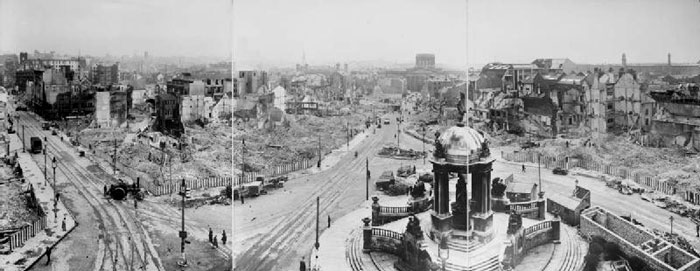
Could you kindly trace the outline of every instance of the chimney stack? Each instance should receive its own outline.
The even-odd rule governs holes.
[[[667,57],[668,61],[667,59],[668,62],[668,66],[671,66],[671,55],[669,52]]]
[[[625,68],[627,68],[627,61],[625,53],[623,53],[622,56],[622,66]]]

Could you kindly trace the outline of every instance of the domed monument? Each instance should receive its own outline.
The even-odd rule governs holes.
[[[491,187],[490,183],[493,159],[491,159],[487,141],[482,133],[461,123],[456,126],[450,128],[436,137],[434,157],[430,161],[433,166],[435,181],[433,210],[431,211],[432,225],[430,232],[430,237],[446,235],[451,236],[458,236],[465,239],[470,239],[474,238],[482,242],[489,242],[493,237],[493,213],[491,209]],[[450,204],[449,199],[450,190],[449,185],[449,177],[451,173],[457,173],[459,177],[456,186],[456,201]]]

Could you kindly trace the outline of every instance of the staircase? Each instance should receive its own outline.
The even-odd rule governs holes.
[[[578,235],[576,229],[568,226],[562,225],[561,229],[562,233],[561,243],[555,247],[555,250],[550,261],[547,266],[541,269],[547,271],[579,271],[583,269],[584,265],[584,258],[587,253],[588,247],[588,243],[582,237]]]
[[[476,241],[468,241],[463,239],[453,238],[449,238],[447,242],[449,248],[452,250],[464,252],[472,252],[484,246],[484,244],[480,242]]]
[[[501,271],[501,266],[498,255],[495,255],[491,257],[479,262],[475,264],[470,264],[470,266],[465,266],[448,262],[445,266],[446,270],[453,271]]]

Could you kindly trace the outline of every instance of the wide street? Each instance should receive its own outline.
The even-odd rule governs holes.
[[[118,183],[104,165],[97,165],[85,157],[79,157],[77,151],[70,146],[66,139],[61,140],[59,136],[52,136],[50,132],[41,129],[39,119],[32,114],[18,111],[19,123],[14,127],[21,138],[23,132],[21,125],[24,125],[25,144],[29,147],[29,138],[33,136],[46,137],[48,178],[52,180],[51,158],[57,156],[56,182],[61,198],[80,224],[71,234],[58,245],[52,254],[52,262],[51,266],[35,265],[32,270],[128,270],[132,268],[140,270],[173,270],[180,250],[178,234],[181,213],[178,208],[160,203],[148,197],[134,208],[132,199],[122,201],[108,200],[103,194],[103,186]],[[199,267],[190,270],[208,270],[230,266],[231,249],[227,246],[221,246],[215,250],[208,249],[207,237],[208,227],[194,221],[188,221],[186,228],[193,242],[187,248],[202,251],[206,254]],[[32,156],[39,167],[44,169],[44,154],[36,154]],[[189,214],[195,210],[186,210]]]
[[[365,160],[369,157],[369,168],[374,179],[384,171],[389,170],[395,171],[400,165],[422,165],[422,160],[396,160],[377,157],[376,153],[386,144],[397,143],[394,135],[398,132],[394,115],[390,125],[385,125],[373,135],[370,128],[369,137],[345,154],[335,166],[317,174],[300,176],[292,179],[285,184],[285,188],[271,191],[268,195],[264,195],[257,198],[246,198],[244,206],[238,201],[234,202],[234,244],[234,265],[237,270],[298,270],[298,263],[302,256],[308,256],[315,241],[316,205],[316,198],[320,196],[320,231],[326,230],[328,217],[339,218],[357,208],[365,199]],[[401,147],[422,150],[421,142],[404,134],[400,138]],[[375,193],[372,179],[370,185],[370,197]],[[359,153],[357,158],[353,157],[355,149]],[[324,249],[324,244],[320,244],[320,249]],[[356,222],[361,226],[361,221]],[[430,147],[426,144],[426,150]]]
[[[243,205],[238,201],[234,203],[234,230],[237,234],[234,238],[234,255],[236,270],[292,270],[298,268],[298,263],[302,256],[308,256],[315,241],[316,197],[320,197],[320,232],[327,228],[327,217],[338,218],[357,208],[365,199],[365,158],[369,157],[370,169],[374,178],[385,170],[395,170],[401,165],[412,164],[422,168],[422,160],[406,161],[380,158],[375,155],[384,144],[395,143],[396,124],[392,118],[392,125],[386,125],[375,134],[371,134],[356,149],[359,153],[359,157],[354,159],[353,148],[333,167],[317,174],[303,175],[290,179],[283,189],[273,190],[268,195],[247,199]],[[680,217],[641,199],[638,194],[627,196],[607,187],[599,180],[582,176],[563,176],[551,174],[551,170],[542,168],[541,172],[543,189],[546,196],[555,193],[569,196],[573,189],[576,178],[580,185],[591,190],[591,204],[604,207],[619,215],[627,215],[632,214],[634,218],[652,228],[668,231],[670,227],[669,217],[674,216],[674,233],[679,233],[698,246],[694,224],[687,218]],[[499,177],[504,178],[513,173],[516,180],[537,183],[538,179],[537,164],[527,164],[528,168],[525,174],[521,172],[521,163],[511,163],[500,159],[501,148],[492,148],[492,153],[499,158],[494,164],[492,178]],[[401,145],[405,148],[422,149],[421,142],[405,134],[401,135]],[[375,193],[372,182],[370,184],[370,196]],[[426,150],[432,150],[432,145],[425,144]],[[320,249],[324,249],[324,244],[320,244]]]

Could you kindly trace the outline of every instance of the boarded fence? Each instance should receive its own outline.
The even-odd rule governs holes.
[[[233,181],[233,186],[236,187],[248,183],[253,182],[258,177],[273,177],[290,173],[297,171],[304,170],[316,165],[317,159],[311,158],[313,159],[304,159],[285,164],[279,165],[274,166],[267,170],[262,172],[246,172],[242,179],[240,175],[234,176]]]
[[[192,190],[204,189],[208,188],[217,187],[227,186],[232,184],[232,178],[227,178],[213,177],[215,178],[193,179],[186,179],[185,182],[188,188]],[[159,186],[151,183],[145,186],[148,191],[152,194],[156,196],[164,195],[174,193],[180,192],[181,180],[173,180],[173,183],[167,182]]]
[[[41,218],[34,221],[31,225],[27,225],[22,227],[17,231],[13,233],[9,236],[10,246],[10,250],[14,250],[19,247],[23,246],[26,241],[30,238],[35,236],[46,228],[47,224],[46,220],[46,216],[41,216]]]
[[[676,194],[676,185],[665,180],[654,176],[647,176],[623,167],[616,167],[599,163],[588,159],[571,159],[564,155],[559,155],[555,157],[543,155],[539,157],[539,162],[543,168],[552,169],[558,167],[563,168],[567,168],[577,167],[619,177],[628,180],[632,180],[636,183],[666,194],[671,195]],[[502,153],[503,159],[514,162],[525,162],[538,163],[538,153],[530,152],[521,152],[517,153]]]

